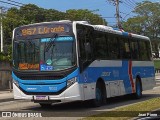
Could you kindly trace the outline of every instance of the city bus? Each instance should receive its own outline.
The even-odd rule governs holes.
[[[53,103],[58,102],[88,101],[94,106],[100,106],[106,103],[106,99],[108,98],[130,94],[136,98],[141,98],[142,94],[142,91],[152,89],[155,85],[155,81],[154,66],[152,58],[150,39],[148,37],[127,32],[102,25],[92,25],[85,21],[78,21],[60,20],[62,21],[45,22],[26,25],[18,27],[13,30],[13,72],[12,70],[13,85],[14,99],[27,99],[39,104],[43,107],[49,106]]]

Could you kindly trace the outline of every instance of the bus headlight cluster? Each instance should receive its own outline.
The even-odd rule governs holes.
[[[69,87],[77,81],[77,78],[75,77],[67,81],[67,87]]]
[[[13,83],[18,87],[19,87],[19,85],[18,81],[17,81],[13,79]]]

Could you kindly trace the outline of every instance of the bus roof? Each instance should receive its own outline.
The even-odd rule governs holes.
[[[128,37],[138,38],[139,39],[150,40],[149,37],[145,36],[132,33],[127,32],[122,29],[113,28],[108,26],[102,25],[92,25],[83,21],[75,21],[76,23],[80,24],[89,25],[87,26],[91,26],[95,29],[94,30],[106,32],[120,35]]]
[[[93,27],[95,30],[107,32],[115,34],[118,34],[123,36],[137,38],[147,40],[149,40],[149,38],[145,36],[131,33],[127,32],[122,29],[117,29],[110,27],[102,25],[93,25]]]

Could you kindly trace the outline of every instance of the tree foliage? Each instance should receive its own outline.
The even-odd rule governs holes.
[[[141,34],[146,35],[152,38],[157,39],[158,35],[159,37],[160,29],[160,4],[154,3],[147,1],[143,1],[145,2],[138,3],[137,7],[135,8],[134,13],[138,14],[132,18],[130,18],[126,21],[128,22],[124,22],[123,26],[125,29],[126,30],[132,32]]]
[[[159,3],[155,3],[148,1],[144,1],[142,2],[137,4],[134,11],[132,12],[136,13],[136,16],[133,17],[128,19],[127,21],[123,23],[123,27],[125,31],[129,31],[130,32],[139,34],[144,35],[150,37],[152,43],[153,51],[155,51],[157,53],[157,57],[159,56],[158,53],[159,45],[157,44],[160,44],[160,5]]]
[[[69,19],[73,21],[87,21],[92,24],[105,24],[106,26],[107,22],[105,21],[103,20],[105,19],[103,19],[97,14],[92,13],[92,11],[90,11],[87,9],[81,9],[77,10],[73,9],[68,10],[66,11],[67,19]]]

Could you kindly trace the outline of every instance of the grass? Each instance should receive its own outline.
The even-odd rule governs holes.
[[[156,69],[160,69],[160,60],[154,60],[154,65]]]
[[[96,115],[95,115],[88,117],[87,117],[82,120],[107,120],[105,119],[110,120],[126,120],[130,119],[134,117],[138,117],[139,113],[143,114],[145,113],[149,113],[147,112],[152,111],[160,108],[160,103],[159,105],[160,100],[160,96],[159,98],[155,98],[142,102],[141,102],[131,105],[124,107],[118,108],[114,110],[106,112]]]

